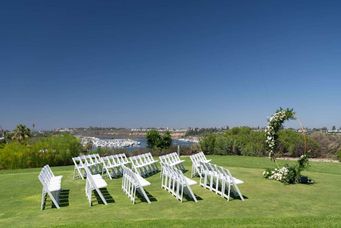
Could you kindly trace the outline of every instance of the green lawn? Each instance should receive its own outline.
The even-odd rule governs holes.
[[[73,167],[51,167],[55,174],[64,176],[62,184],[63,189],[69,189],[69,205],[59,209],[51,208],[51,202],[48,201],[46,210],[40,211],[40,203],[41,185],[37,178],[40,169],[7,170],[0,172],[0,227],[17,226],[28,226],[32,227],[41,226],[144,226],[149,227],[164,226],[185,227],[189,226],[204,227],[213,226],[217,227],[226,226],[234,227],[239,226],[266,226],[271,227],[276,226],[333,227],[341,227],[341,164],[319,163],[311,163],[310,169],[303,173],[316,181],[315,185],[284,185],[278,182],[267,180],[262,177],[263,168],[274,166],[267,158],[227,156],[209,156],[214,163],[227,167],[238,178],[244,180],[246,184],[240,185],[240,191],[248,198],[243,202],[237,199],[229,202],[213,193],[197,185],[192,188],[194,193],[201,198],[197,204],[192,201],[179,202],[171,195],[160,187],[160,174],[155,174],[147,179],[153,184],[145,189],[157,200],[149,204],[138,200],[134,206],[121,189],[121,178],[113,180],[106,179],[108,183],[108,190],[115,202],[106,205],[95,203],[90,209],[84,192],[85,180],[72,180]],[[185,167],[190,170],[190,164],[189,158],[185,158]],[[278,161],[283,164],[288,161]],[[185,175],[190,176],[189,170]]]

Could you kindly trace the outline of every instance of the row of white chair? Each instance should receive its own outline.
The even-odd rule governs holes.
[[[184,193],[189,195],[196,203],[197,201],[196,197],[194,194],[190,186],[196,184],[197,182],[184,176],[184,174],[178,169],[174,166],[173,167],[168,165],[164,163],[163,165],[162,163],[161,183],[161,187],[168,191],[169,192],[179,200],[182,202],[183,200]]]
[[[122,182],[122,190],[130,199],[135,204],[136,191],[150,203],[150,201],[143,187],[149,186],[151,184],[141,176],[158,170],[155,161],[150,153],[130,157],[130,161],[135,172],[126,166],[129,162],[127,158],[124,154],[107,156],[102,158],[97,155],[85,155],[73,158],[75,165],[74,176],[77,170],[82,179],[86,176],[86,183],[85,190],[90,206],[92,205],[92,192],[96,191],[99,196],[106,206],[107,202],[100,189],[107,187],[107,184],[100,174],[92,174],[99,170],[90,168],[101,166],[102,174],[105,170],[111,180],[112,175],[111,170],[115,169],[123,175]],[[201,152],[190,157],[192,161],[192,174],[199,174],[200,178],[200,185],[230,200],[231,187],[236,191],[242,200],[244,199],[237,185],[243,183],[241,180],[234,178],[228,170],[222,167],[209,163],[204,154]],[[168,191],[179,200],[183,201],[183,195],[187,194],[196,202],[198,202],[190,186],[197,183],[193,180],[188,178],[181,172],[185,169],[182,164],[183,162],[175,152],[167,155],[160,156],[160,163],[162,168],[161,175],[161,187]],[[57,208],[59,208],[58,199],[58,193],[62,189],[60,188],[62,176],[55,177],[52,172],[48,165],[42,169],[38,179],[43,183],[42,203],[41,207],[43,207],[47,193]]]
[[[101,158],[103,163],[102,175],[104,171],[105,172],[111,180],[112,178],[112,176],[118,176],[123,174],[122,166],[124,166],[130,163],[125,154],[123,153],[124,154],[119,154],[111,155],[104,157]]]
[[[130,157],[129,158],[131,162],[132,168],[135,172],[143,176],[146,176],[159,171],[159,170],[156,164],[158,161],[154,159],[151,153],[144,153],[146,154],[142,154]]]
[[[183,164],[184,160],[180,160],[178,153],[174,152],[172,153],[160,156],[159,157],[160,163],[162,168],[162,164],[165,164],[172,167],[175,167],[183,171],[185,170],[184,166]]]
[[[121,166],[123,171],[122,186],[122,191],[127,195],[134,205],[136,197],[136,192],[140,193],[144,197],[148,203],[151,203],[143,187],[149,186],[151,184],[138,174],[133,172],[132,170],[124,165]],[[103,179],[101,175],[97,174],[92,174],[90,170],[85,166],[86,174],[86,185],[85,190],[87,198],[88,198],[89,206],[92,206],[92,192],[95,190],[105,205],[107,205],[107,201],[101,191],[101,189],[107,187],[107,182]]]
[[[205,162],[200,162],[201,166],[200,185],[210,190],[211,191],[221,195],[221,197],[225,197],[229,202],[231,189],[232,187],[237,193],[242,201],[244,201],[244,198],[239,189],[237,185],[244,183],[244,182],[232,176],[229,170],[223,167],[212,164]],[[227,195],[226,193],[227,190]]]
[[[132,202],[134,205],[136,196],[136,192],[140,193],[141,196],[145,198],[145,200],[149,203],[151,203],[150,200],[145,191],[144,188],[145,187],[150,185],[150,182],[149,182],[142,177],[137,173],[133,172],[129,167],[123,166],[123,170],[122,189],[123,191],[128,197]]]
[[[201,171],[200,166],[201,168],[201,162],[206,163],[208,163],[212,160],[208,160],[204,154],[203,152],[199,152],[199,153],[191,155],[190,158],[192,162],[192,166],[191,177],[198,175],[201,176]]]
[[[43,210],[46,200],[47,195],[50,197],[53,203],[58,209],[60,208],[59,201],[59,197],[61,189],[61,181],[63,176],[55,176],[52,171],[49,165],[45,165],[38,176],[38,178],[41,183],[43,187],[42,189],[41,204],[41,210]]]
[[[73,178],[79,177],[83,180],[86,175],[85,167],[87,167],[94,172],[99,173],[101,173],[103,168],[103,162],[101,158],[98,154],[92,154],[88,155],[81,155],[77,157],[73,157],[72,159],[74,164],[74,174]]]

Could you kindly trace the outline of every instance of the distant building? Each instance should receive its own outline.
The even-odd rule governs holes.
[[[54,130],[57,132],[69,132],[67,133],[73,132],[73,130],[69,128],[59,128]]]
[[[333,130],[328,130],[327,133],[330,134],[341,134],[341,129],[337,129]]]

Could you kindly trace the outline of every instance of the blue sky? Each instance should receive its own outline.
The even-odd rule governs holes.
[[[0,2],[0,126],[11,130],[17,123],[34,124],[40,129],[87,126],[144,127],[202,127],[247,125],[252,126],[265,126],[267,117],[279,107],[293,107],[301,121],[308,127],[341,126],[341,1],[134,1],[14,1]],[[299,127],[295,121],[287,126]]]

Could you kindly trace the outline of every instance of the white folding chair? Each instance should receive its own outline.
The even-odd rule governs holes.
[[[112,178],[112,176],[119,176],[120,174],[121,164],[117,163],[114,157],[112,155],[110,156],[102,157],[103,164],[102,171],[102,176],[104,171],[107,175],[111,180]]]
[[[174,196],[175,196],[177,200],[183,201],[183,197],[184,193],[188,195],[196,202],[197,202],[196,196],[194,194],[190,186],[195,185],[197,182],[184,176],[182,172],[179,170],[166,164],[163,164],[161,179],[161,188],[163,188],[169,192]]]
[[[201,162],[206,163],[210,163],[211,160],[207,160],[203,152],[199,152],[199,153],[191,155],[190,158],[192,162],[192,164],[191,177],[195,177],[193,176],[197,175],[201,176],[201,166],[200,164]]]
[[[123,166],[123,171],[122,188],[123,192],[127,195],[134,205],[136,196],[136,192],[139,192],[141,196],[143,196],[148,203],[151,203],[144,189],[144,187],[149,186],[151,182],[149,182],[143,178],[138,174],[133,172],[129,167]]]
[[[42,185],[43,186],[42,190],[41,207],[41,211],[42,209],[43,211],[46,200],[46,196],[48,195],[52,201],[55,206],[59,209],[60,208],[59,201],[59,196],[61,189],[61,184],[62,176],[55,176],[52,171],[50,167],[47,165],[45,165],[38,176],[38,178]]]
[[[100,189],[102,188],[106,188],[107,187],[107,183],[105,181],[100,174],[93,175],[88,167],[85,167],[86,175],[86,183],[85,190],[87,198],[88,198],[89,206],[92,206],[92,192],[95,190],[101,199],[104,204],[107,205],[107,202]]]
[[[238,186],[237,185],[244,183],[243,181],[233,177],[228,169],[223,168],[223,167],[208,163],[202,162],[201,163],[201,168],[200,185],[205,188],[209,189],[209,190],[218,194],[222,197],[227,198],[228,202],[230,199],[230,193],[232,188],[234,189],[239,196],[242,201],[244,201],[244,198],[240,191]],[[226,191],[227,189],[227,193],[226,195]]]
[[[184,160],[180,160],[180,158],[176,152],[174,152],[172,153],[160,156],[159,157],[160,163],[162,167],[162,164],[166,164],[172,167],[175,167],[183,171],[185,170],[185,167],[183,165]]]
[[[85,171],[84,169],[85,165],[80,157],[74,157],[72,158],[74,165],[74,170],[73,179],[77,178],[75,177],[81,177],[79,178],[84,179]]]
[[[144,175],[148,175],[158,171],[158,169],[157,164],[156,166],[157,161],[153,159],[151,153],[146,153],[144,154],[133,156],[129,158],[131,162],[132,166],[132,169],[137,173],[144,176]]]

